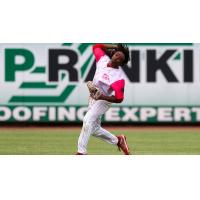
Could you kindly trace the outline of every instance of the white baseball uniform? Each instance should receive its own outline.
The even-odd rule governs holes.
[[[124,97],[124,90],[125,82],[121,68],[113,68],[107,66],[110,60],[110,58],[106,55],[102,49],[104,44],[98,44],[93,46],[93,52],[95,56],[97,64],[96,65],[96,70],[93,82],[100,90],[104,95],[109,96],[115,95],[116,98],[122,100]],[[87,154],[87,145],[91,134],[92,135],[111,144],[116,144],[119,142],[117,137],[101,127],[101,118],[104,113],[110,108],[111,104],[110,102],[103,100],[95,100],[90,98],[88,110],[83,120],[83,124],[81,132],[78,141],[78,153]]]

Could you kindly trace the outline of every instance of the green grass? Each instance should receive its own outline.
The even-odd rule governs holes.
[[[0,154],[3,155],[65,155],[73,155],[76,151],[77,142],[79,134],[80,129],[71,129],[67,128],[15,128],[0,128]],[[108,128],[112,133],[117,134],[124,133],[126,136],[131,150],[133,154],[139,155],[143,154],[144,155],[186,155],[191,154],[193,155],[200,154],[200,128],[173,128],[150,128],[124,129],[116,129]],[[88,147],[88,154],[93,155],[118,155],[122,154],[120,153],[115,146],[106,143],[96,138],[91,137]]]

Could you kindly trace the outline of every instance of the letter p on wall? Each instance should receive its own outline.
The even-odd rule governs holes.
[[[29,50],[25,49],[5,49],[5,81],[7,81],[11,82],[15,81],[15,75],[17,71],[25,71],[32,68],[32,67],[34,63],[34,57],[32,53]],[[23,62],[21,62],[22,59]],[[19,61],[20,60],[20,63]]]

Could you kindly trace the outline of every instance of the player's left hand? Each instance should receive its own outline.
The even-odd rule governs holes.
[[[94,85],[92,81],[88,81],[87,84],[88,89],[90,94],[90,97],[96,100],[99,100],[101,98],[102,94],[99,89],[99,88]]]
[[[101,100],[101,99],[103,95],[102,94],[98,89],[96,92],[90,93],[90,97],[96,100]]]

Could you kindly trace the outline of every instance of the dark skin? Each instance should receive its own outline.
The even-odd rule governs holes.
[[[109,63],[108,63],[107,67],[116,68],[116,69],[120,67],[125,59],[125,55],[121,51],[116,51],[114,55],[112,57]],[[124,100],[115,99],[117,98],[114,96],[106,96],[102,94],[101,95],[97,100],[105,100],[112,103],[120,103]],[[112,45],[106,44],[104,48],[107,49],[115,49],[117,50],[117,45]]]

